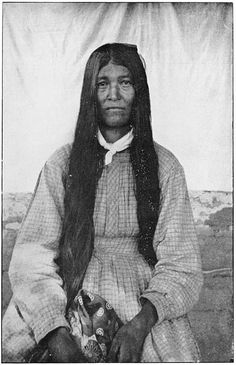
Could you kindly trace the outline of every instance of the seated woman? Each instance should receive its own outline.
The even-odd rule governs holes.
[[[13,295],[3,321],[3,361],[25,362],[37,344],[45,344],[53,362],[85,362],[84,356],[72,332],[69,314],[76,302],[81,288],[89,293],[90,297],[98,296],[104,299],[114,310],[121,323],[117,328],[105,361],[117,362],[199,362],[199,352],[186,315],[197,301],[202,284],[201,262],[183,168],[173,154],[153,141],[149,92],[145,70],[136,46],[118,43],[102,45],[92,53],[86,65],[81,97],[80,109],[73,144],[64,146],[55,152],[45,165],[39,177],[34,194],[19,234],[13,254],[9,272]]]

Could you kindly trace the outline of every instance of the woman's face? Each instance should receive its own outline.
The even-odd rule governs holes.
[[[116,128],[123,127],[130,124],[130,116],[133,102],[135,96],[135,92],[131,75],[128,69],[124,66],[114,64],[110,62],[101,69],[98,75],[97,82],[97,100],[100,114],[104,127],[112,128]]]

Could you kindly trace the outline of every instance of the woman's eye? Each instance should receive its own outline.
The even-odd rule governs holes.
[[[125,86],[127,86],[131,85],[131,81],[127,79],[128,80],[122,80],[121,84]]]
[[[121,87],[124,89],[128,89],[133,85],[130,79],[125,79],[121,81]]]
[[[105,88],[107,86],[107,82],[105,81],[101,81],[97,83],[98,88]]]

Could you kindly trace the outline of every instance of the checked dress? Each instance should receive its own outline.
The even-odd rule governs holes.
[[[153,243],[158,262],[152,269],[137,250],[138,225],[133,172],[128,149],[115,154],[111,163],[103,168],[103,172],[98,184],[94,212],[95,239],[93,255],[87,269],[83,284],[85,289],[101,296],[113,306],[120,319],[125,323],[133,318],[141,310],[140,297],[147,298],[155,305],[158,315],[158,321],[145,340],[141,360],[145,362],[199,362],[199,352],[186,315],[197,301],[202,284],[201,261],[183,169],[172,153],[155,143],[159,164],[159,178],[161,191],[160,212]],[[32,200],[18,236],[10,267],[9,274],[13,292],[13,296],[3,320],[3,362],[24,362],[27,356],[37,343],[51,331],[60,326],[69,326],[65,318],[66,295],[62,287],[62,281],[57,272],[57,267],[54,261],[58,252],[58,243],[62,227],[64,190],[63,180],[66,174],[71,146],[68,144],[55,152],[45,165],[38,180]]]

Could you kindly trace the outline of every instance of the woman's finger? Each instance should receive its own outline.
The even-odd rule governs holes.
[[[128,340],[123,341],[120,345],[118,356],[118,362],[124,363],[139,362],[140,360],[140,349],[132,343]]]
[[[107,357],[107,361],[110,362],[117,362],[118,358],[119,350],[120,345],[115,341],[114,340],[110,349],[109,353]]]
[[[125,345],[121,344],[118,355],[117,359],[119,363],[130,362],[132,362],[131,359],[130,353],[128,348]]]

